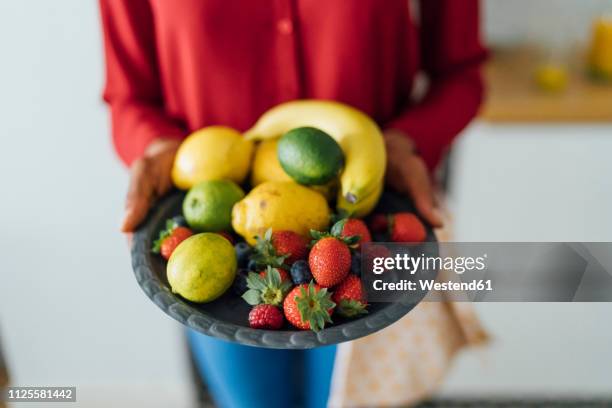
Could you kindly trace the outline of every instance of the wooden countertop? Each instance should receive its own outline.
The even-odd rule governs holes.
[[[484,73],[488,87],[486,101],[481,111],[480,119],[491,122],[612,122],[612,85],[594,83],[586,76],[582,57],[574,58],[576,69],[568,68],[569,79],[567,88],[559,94],[551,93],[538,89],[534,83],[534,71],[541,60],[533,50],[523,48],[519,49],[494,50],[484,69]]]

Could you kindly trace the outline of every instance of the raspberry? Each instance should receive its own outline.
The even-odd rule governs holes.
[[[268,304],[256,305],[250,312],[248,318],[250,327],[257,329],[269,329],[276,330],[282,327],[284,320],[283,314],[279,308]]]

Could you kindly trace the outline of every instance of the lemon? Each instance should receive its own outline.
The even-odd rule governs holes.
[[[310,230],[325,230],[329,223],[330,211],[326,200],[321,194],[294,182],[268,181],[257,186],[242,200],[235,204],[232,213],[232,225],[235,231],[244,237],[249,244],[254,245],[256,235],[262,236],[268,228],[275,230],[288,230],[296,232],[306,238],[310,238]]]
[[[206,231],[210,232],[225,231],[231,229],[231,214],[233,205],[244,197],[244,193],[240,187],[232,181],[226,180],[211,180],[202,182],[190,189],[183,202],[183,213],[189,226],[196,231]]]
[[[167,278],[173,292],[178,294],[190,301],[202,303],[214,300],[223,294],[231,285],[235,277],[237,266],[236,255],[233,247],[229,241],[220,235],[213,233],[200,233],[190,237],[177,246],[168,261],[167,268]]]
[[[278,139],[267,139],[258,144],[255,150],[251,176],[251,184],[254,187],[266,181],[292,181],[291,177],[285,172],[278,161],[277,152]]]
[[[536,85],[541,89],[548,92],[560,92],[566,89],[568,82],[568,74],[566,69],[563,65],[545,64],[537,67],[535,74]]]
[[[177,152],[172,171],[172,178],[175,185],[181,189],[188,189],[200,182],[210,180],[228,179],[240,184],[245,178],[249,170],[253,148],[252,142],[247,140],[237,131],[231,128],[222,126],[209,126],[193,133],[184,140]]]

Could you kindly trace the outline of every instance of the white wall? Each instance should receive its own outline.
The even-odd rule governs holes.
[[[170,401],[187,401],[185,376],[179,325],[164,315],[143,294],[132,276],[127,244],[118,231],[127,173],[115,158],[110,145],[106,112],[100,98],[103,76],[97,2],[76,0],[52,1],[0,1],[0,183],[3,192],[0,201],[0,263],[0,333],[15,385],[77,385],[79,402],[85,403],[111,388],[116,394],[108,393],[105,401],[119,401],[119,397],[154,395],[157,406],[169,406]]]
[[[612,241],[612,183],[609,178],[612,173],[612,125],[509,126],[477,124],[470,128],[455,146],[453,165],[455,171],[449,203],[456,217],[456,241],[605,241]],[[449,395],[482,393],[512,395],[549,393],[555,395],[608,395],[612,387],[612,349],[612,329],[608,324],[612,310],[612,303],[482,303],[475,305],[485,326],[494,339],[487,351],[466,353],[457,360],[441,392]]]
[[[483,5],[484,33],[490,42],[505,44],[523,43],[527,41],[534,41],[545,47],[569,47],[586,44],[590,37],[590,28],[594,17],[607,13],[612,15],[612,1],[606,0],[481,0]]]
[[[114,156],[109,142],[106,112],[99,98],[103,74],[96,2],[77,0],[52,1],[25,0],[0,3],[0,181],[3,191],[0,201],[0,333],[15,385],[78,385],[80,406],[120,406],[135,406],[146,401],[151,406],[185,406],[189,398],[182,350],[180,326],[162,314],[143,294],[132,277],[126,243],[117,231],[127,175]],[[505,239],[610,240],[612,228],[608,212],[612,205],[609,177],[612,164],[606,157],[612,147],[605,136],[610,129],[538,129],[527,127],[494,131],[486,127],[476,127],[460,146],[454,194],[459,239]],[[477,305],[496,342],[483,368],[476,357],[467,355],[459,360],[443,390],[448,393],[479,391],[609,391],[610,367],[610,305],[486,305]],[[577,188],[587,199],[572,193]]]

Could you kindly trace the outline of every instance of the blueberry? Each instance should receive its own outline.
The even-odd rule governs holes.
[[[357,252],[355,252],[352,257],[351,260],[351,265],[350,272],[355,275],[359,277],[361,276],[361,253]]]
[[[313,278],[307,261],[303,260],[299,260],[294,263],[291,268],[290,272],[292,281],[297,284],[309,283]]]
[[[257,263],[254,259],[250,259],[248,262],[247,267],[248,270],[253,272],[257,271],[258,267]]]
[[[185,217],[181,215],[177,215],[172,218],[172,220],[177,226],[188,227],[187,221],[186,221]]]
[[[241,296],[248,290],[246,278],[249,272],[245,269],[238,269],[236,276],[232,285],[232,289],[235,294]]]
[[[252,251],[250,246],[245,242],[239,242],[234,246],[237,259],[237,263],[239,268],[246,268],[249,263],[249,258]]]

